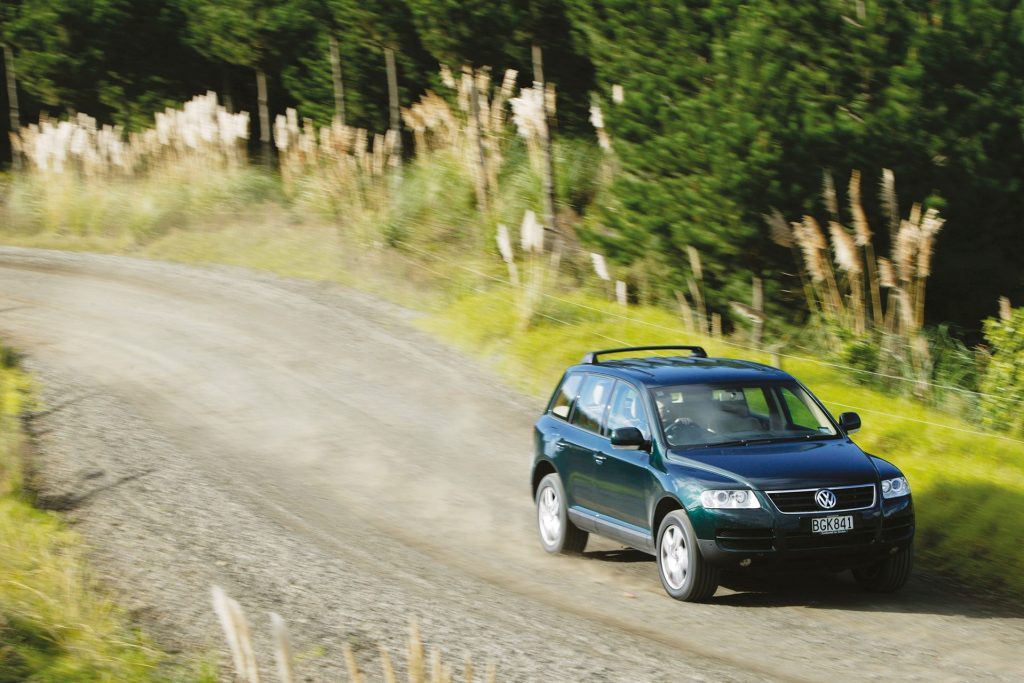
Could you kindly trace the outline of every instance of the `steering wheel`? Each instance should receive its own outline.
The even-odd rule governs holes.
[[[664,428],[665,435],[670,444],[684,444],[690,442],[697,441],[703,434],[705,430],[688,417],[680,417],[675,419]]]

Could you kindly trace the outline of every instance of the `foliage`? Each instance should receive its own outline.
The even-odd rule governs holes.
[[[297,106],[300,115],[325,125],[334,114],[328,40],[338,38],[348,123],[381,132],[388,122],[382,46],[397,47],[400,100],[406,106],[428,86],[437,86],[436,63],[517,69],[523,86],[532,79],[531,45],[543,47],[546,78],[559,89],[557,132],[593,139],[587,120],[591,93],[599,100],[613,147],[606,164],[619,170],[596,191],[569,200],[587,219],[583,237],[631,272],[652,271],[649,295],[672,303],[690,276],[685,249],[695,246],[704,257],[708,306],[728,313],[730,301],[744,301],[752,274],[765,281],[770,316],[800,321],[799,286],[788,272],[788,254],[769,243],[759,216],[773,206],[788,216],[814,215],[822,169],[842,178],[855,168],[865,169],[864,188],[876,186],[881,168],[895,170],[903,195],[923,199],[950,221],[940,240],[927,321],[952,321],[973,331],[996,296],[1024,297],[1024,284],[1013,245],[1024,205],[1024,8],[1019,0],[825,0],[815,3],[767,0],[521,0],[504,3],[442,0],[215,0],[6,0],[0,9],[0,40],[12,46],[17,61],[23,120],[81,111],[135,130],[154,111],[213,88],[233,107],[255,111],[256,85],[247,70],[258,65],[268,74],[272,114]],[[866,188],[864,209],[879,228],[888,224],[882,206]],[[958,273],[979,268],[989,275],[964,289]],[[887,250],[889,234],[878,232],[878,251]],[[6,144],[6,117],[0,117],[0,146]],[[622,102],[611,101],[613,86],[622,87]]]
[[[587,121],[588,93],[594,86],[592,64],[571,38],[572,27],[567,14],[565,0],[513,0],[501,3],[485,0],[407,0],[423,43],[438,62],[456,68],[464,63],[493,69],[496,74],[515,68],[519,73],[519,83],[525,85],[533,81],[532,45],[541,46],[545,80],[554,83],[562,95],[559,102],[560,122],[568,132],[589,133]]]
[[[622,2],[575,0],[569,3],[573,26],[584,38],[606,103],[612,84],[623,86],[624,101],[603,108],[621,170],[605,204],[592,214],[590,239],[629,263],[652,251],[673,267],[663,290],[682,289],[686,246],[694,246],[707,256],[710,297],[717,308],[736,296],[753,271],[796,292],[799,284],[782,276],[785,254],[769,245],[758,216],[773,205],[787,215],[812,214],[823,168],[845,177],[851,169],[893,168],[913,197],[928,197],[928,205],[942,209],[950,224],[942,240],[929,319],[976,324],[968,310],[982,311],[1000,294],[1017,294],[1024,285],[1007,249],[1024,208],[1024,140],[1021,136],[1024,44],[1024,13],[1019,2],[948,1],[935,3],[897,1],[800,3],[753,0],[741,5],[727,0]],[[958,272],[989,267],[995,261],[999,275],[964,292]],[[868,199],[867,212],[877,218],[878,205]],[[876,186],[878,175],[865,177],[865,187]]]
[[[985,336],[990,346],[990,357],[981,381],[982,401],[985,423],[999,429],[1004,429],[1024,436],[1024,307],[1013,309],[1008,319],[1001,317],[989,318],[984,323]]]

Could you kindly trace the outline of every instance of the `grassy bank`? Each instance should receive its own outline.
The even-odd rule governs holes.
[[[908,399],[890,396],[856,383],[853,375],[810,359],[783,358],[783,367],[811,387],[833,414],[851,410],[861,413],[865,428],[854,438],[861,447],[902,467],[911,483],[918,509],[918,556],[920,566],[954,575],[965,581],[1024,595],[1024,549],[1019,542],[1024,523],[1024,444],[995,434],[979,433],[976,426]],[[618,345],[700,343],[713,355],[772,362],[768,356],[737,347],[727,340],[702,339],[686,332],[673,314],[656,308],[631,307],[627,310],[599,299],[568,295],[549,299],[540,311],[544,316],[527,329],[520,327],[508,292],[497,289],[466,297],[424,321],[424,326],[439,336],[479,356],[491,359],[502,373],[529,393],[545,397],[567,365],[576,362],[589,349]]]
[[[34,508],[24,487],[23,472],[24,439],[18,419],[28,397],[28,379],[14,364],[11,352],[0,347],[0,682],[29,681],[70,683],[99,681],[122,682],[165,680],[173,676],[165,671],[158,673],[161,656],[142,635],[130,628],[124,615],[97,584],[88,567],[80,539],[55,514]]]

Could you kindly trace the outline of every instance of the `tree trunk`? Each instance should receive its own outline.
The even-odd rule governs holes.
[[[220,70],[222,85],[221,102],[227,112],[233,114],[234,112],[233,100],[231,90],[230,72],[226,66],[222,65]]]
[[[387,74],[390,115],[390,127],[395,137],[395,143],[394,154],[399,162],[398,168],[401,169],[402,147],[400,109],[395,58],[395,50],[391,47],[385,47],[385,54]]]
[[[557,270],[563,248],[563,239],[557,223],[555,207],[554,172],[553,147],[550,130],[551,122],[551,113],[548,109],[546,87],[543,70],[542,51],[540,45],[534,44],[532,48],[532,56],[534,75],[534,88],[541,92],[545,102],[544,111],[544,125],[541,132],[541,147],[544,158],[543,169],[544,220],[546,227],[554,233],[552,252],[552,263]]]
[[[262,68],[256,68],[260,130],[261,151],[263,164],[269,167],[271,164],[271,133],[267,90],[266,75]]]
[[[5,66],[7,94],[9,105],[9,112],[11,133],[16,135],[20,133],[20,113],[17,95],[15,66],[13,52],[8,44],[3,44],[3,57]],[[20,170],[21,156],[12,148],[12,167],[16,170]]]
[[[330,37],[330,58],[332,70],[335,108],[335,118],[340,124],[345,125],[345,113],[344,90],[341,69],[339,47],[337,39],[333,34]]]

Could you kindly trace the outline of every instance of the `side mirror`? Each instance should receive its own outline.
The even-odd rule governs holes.
[[[610,437],[611,445],[616,448],[627,449],[627,448],[642,449],[646,447],[647,441],[640,430],[635,427],[623,427],[612,430]]]
[[[839,423],[843,430],[848,434],[856,432],[861,429],[861,420],[858,414],[853,412],[845,412],[839,415]]]

